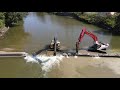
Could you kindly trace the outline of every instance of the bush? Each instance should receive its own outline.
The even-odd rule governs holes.
[[[2,28],[4,26],[5,22],[5,17],[3,12],[0,12],[0,28]]]
[[[106,28],[106,27],[113,28],[115,27],[115,16],[101,16],[97,14],[81,14],[79,15],[81,19],[83,19],[89,23],[93,24]]]
[[[0,19],[0,27],[1,29],[4,25],[4,21]]]
[[[115,19],[115,25],[113,33],[114,32],[120,32],[120,15],[118,15]]]
[[[115,17],[113,16],[107,16],[109,17],[105,17],[103,21],[105,25],[110,27],[113,28],[115,27]]]
[[[23,18],[23,16],[26,14],[23,12],[6,12],[5,15],[5,22],[6,26],[13,26],[18,24]]]
[[[19,22],[23,19],[23,15],[24,16],[28,13],[26,12],[0,12],[0,28],[6,26],[13,26],[17,24],[19,24]]]

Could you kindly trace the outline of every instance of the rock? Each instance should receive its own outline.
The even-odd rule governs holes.
[[[67,53],[63,53],[63,56],[68,56],[68,54]]]
[[[68,52],[68,56],[71,56],[73,54],[69,53]]]

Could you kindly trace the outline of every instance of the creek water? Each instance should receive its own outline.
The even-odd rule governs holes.
[[[0,50],[3,51],[23,51],[29,53],[27,54],[31,54],[45,47],[45,45],[49,44],[54,37],[56,35],[61,43],[61,45],[68,49],[75,49],[75,44],[83,27],[86,27],[87,30],[93,32],[98,37],[99,41],[109,43],[110,45],[109,49],[107,50],[110,52],[120,52],[120,36],[113,36],[112,34],[108,33],[106,29],[99,28],[93,25],[87,24],[84,23],[69,17],[63,16],[50,15],[46,13],[41,13],[31,12],[25,17],[22,25],[10,28],[10,29],[4,37],[4,38],[0,40]],[[40,56],[39,58],[43,60],[51,60],[51,62],[46,62],[41,65],[33,59],[32,59],[30,55],[27,56],[29,57],[23,58],[0,58],[0,77],[10,77],[15,78],[13,77],[27,78],[31,77],[32,78],[41,78],[50,77],[54,78],[59,77],[57,78],[71,77],[75,77],[73,78],[80,77],[120,77],[120,59],[118,58],[103,58],[95,57],[97,58],[77,57],[63,57],[59,55],[55,57],[53,56],[49,57],[45,56]],[[86,35],[85,36],[79,46],[85,48],[93,44],[93,39]],[[49,66],[52,65],[54,66]]]

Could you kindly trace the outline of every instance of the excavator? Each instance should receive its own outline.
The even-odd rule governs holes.
[[[81,32],[77,42],[76,43],[76,53],[78,53],[79,48],[79,44],[80,44],[85,34],[90,36],[94,41],[94,44],[88,48],[88,52],[89,51],[95,52],[106,53],[106,49],[110,46],[108,45],[110,44],[106,43],[99,42],[97,36],[92,33],[89,31],[87,31],[85,27],[84,27]]]
[[[60,50],[60,41],[58,40],[56,36],[55,35],[53,41],[52,39],[50,45],[48,45],[48,47],[44,49],[38,50],[38,51],[33,53],[32,56],[36,58],[35,59],[37,58],[34,56],[36,56],[42,52],[45,51],[49,50],[47,51],[54,51],[54,56],[56,56],[56,52]],[[39,61],[40,61],[40,60],[39,59]]]
[[[85,26],[82,30],[82,32],[81,32],[77,42],[76,43],[76,55],[78,53],[79,49],[79,45],[81,42],[85,34],[90,36],[94,41],[94,45],[93,45],[88,48],[88,52],[89,51],[95,52],[106,53],[106,50],[109,46],[108,42],[107,44],[106,44],[98,41],[98,40],[97,36],[90,32],[86,30]],[[54,51],[54,56],[56,56],[56,52],[58,51],[62,51],[60,49],[60,43],[57,39],[57,37],[54,37],[54,40],[52,40],[49,46],[49,49],[53,51]],[[37,60],[35,56],[41,53],[41,52],[46,50],[47,49],[43,49],[41,50],[40,50],[32,54],[33,58],[35,58]]]

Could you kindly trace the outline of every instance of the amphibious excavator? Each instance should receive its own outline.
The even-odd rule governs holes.
[[[56,38],[58,37],[54,37],[54,39],[50,41],[52,42],[45,48],[33,53],[32,55],[35,56],[39,54],[44,51],[54,51],[54,57],[56,54],[56,52],[60,50],[60,43],[58,39]]]
[[[99,42],[97,36],[95,35],[91,32],[86,30],[86,28],[84,27],[81,32],[77,42],[76,43],[76,53],[78,53],[79,48],[79,44],[80,44],[82,40],[85,35],[85,34],[89,36],[94,40],[94,44],[88,48],[88,51],[99,52],[106,53],[106,49],[110,46],[108,45],[110,44],[106,43]]]

